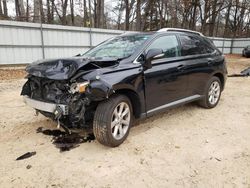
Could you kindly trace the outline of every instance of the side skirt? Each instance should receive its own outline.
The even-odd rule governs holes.
[[[196,95],[190,96],[173,102],[166,104],[150,110],[140,116],[143,118],[146,117],[149,117],[157,113],[165,111],[167,109],[168,109],[178,106],[188,103],[201,99],[204,96],[196,94],[198,95]]]

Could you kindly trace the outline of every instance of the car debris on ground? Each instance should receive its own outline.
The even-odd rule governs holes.
[[[34,152],[28,152],[22,155],[15,160],[21,160],[29,158],[34,155],[36,155],[36,154],[35,150]]]
[[[247,68],[240,72],[242,73],[238,74],[233,74],[227,76],[229,77],[245,77],[250,76],[250,67]]]
[[[26,169],[31,169],[32,165],[28,165],[27,164]]]
[[[56,148],[60,149],[60,152],[68,151],[77,147],[82,143],[89,142],[90,142],[96,139],[95,138],[93,134],[88,134],[84,136],[82,136],[75,132],[69,133],[56,129],[57,130],[42,129],[44,128],[40,127],[35,131],[38,133],[43,133],[44,135],[53,136],[52,141],[52,142],[56,147]]]

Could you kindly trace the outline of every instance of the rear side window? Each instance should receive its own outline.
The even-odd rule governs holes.
[[[167,35],[169,36],[162,36],[154,40],[147,49],[146,52],[146,53],[151,49],[156,49],[154,48],[162,49],[164,54],[165,55],[160,58],[166,58],[175,57],[179,56],[179,49],[178,42],[176,36],[172,35]]]
[[[215,50],[204,41],[199,38],[194,36],[180,35],[181,47],[181,55],[184,56],[193,55],[202,54],[206,54],[211,53]]]

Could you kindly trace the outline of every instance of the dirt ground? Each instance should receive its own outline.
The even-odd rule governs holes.
[[[114,148],[104,147],[96,141],[83,143],[78,147],[66,152],[61,152],[51,142],[52,137],[36,133],[37,127],[43,127],[47,129],[55,129],[57,124],[41,116],[34,116],[34,110],[26,106],[19,95],[21,87],[25,80],[20,78],[25,75],[24,71],[3,68],[0,72],[0,145],[1,152],[0,159],[0,187],[125,187],[219,187],[243,187],[250,188],[250,77],[244,78],[228,78],[221,100],[216,108],[209,110],[203,109],[194,104],[189,104],[169,111],[139,122],[137,126],[133,127],[128,138],[120,147]],[[231,56],[227,58],[229,74],[238,73],[245,68],[250,66],[250,59],[242,58],[238,56]],[[36,155],[24,160],[16,161],[15,158],[29,151],[36,151]]]

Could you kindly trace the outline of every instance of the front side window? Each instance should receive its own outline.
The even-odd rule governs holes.
[[[194,36],[180,35],[181,47],[181,55],[184,56],[192,55],[203,54],[211,53],[215,50],[214,49],[205,43],[205,42]]]
[[[176,36],[172,35],[167,35],[169,36],[163,36],[158,38],[152,42],[148,48],[147,47],[146,53],[151,49],[156,49],[154,48],[162,49],[164,54],[161,58],[166,58],[175,57],[179,56],[179,49],[178,42]]]

